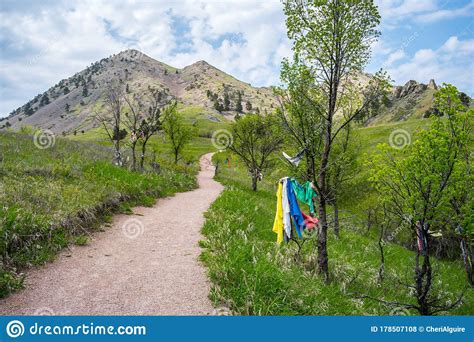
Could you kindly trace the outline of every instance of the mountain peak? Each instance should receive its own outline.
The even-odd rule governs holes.
[[[200,60],[182,69],[178,69],[150,57],[136,49],[128,49],[91,64],[90,66],[68,78],[62,80],[44,92],[29,101],[24,105],[11,112],[7,120],[9,127],[16,128],[27,125],[49,129],[57,133],[69,134],[78,131],[83,131],[93,128],[95,124],[93,118],[94,114],[98,109],[103,107],[103,93],[110,81],[115,81],[125,89],[127,93],[136,94],[143,94],[152,89],[159,89],[167,93],[185,106],[193,106],[199,110],[202,115],[218,115],[219,104],[223,105],[224,93],[228,94],[231,103],[226,110],[220,110],[223,114],[231,116],[236,113],[236,102],[239,97],[235,94],[240,93],[242,102],[240,107],[246,105],[245,112],[263,112],[270,111],[275,107],[276,102],[271,89],[261,88],[255,88],[214,67],[204,60]]]
[[[212,66],[209,63],[204,60],[200,60],[196,62],[191,65],[200,66]]]

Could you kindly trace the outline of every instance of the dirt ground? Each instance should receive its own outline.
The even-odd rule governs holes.
[[[102,232],[95,233],[87,246],[76,246],[62,252],[54,262],[28,271],[24,289],[0,301],[0,314],[5,315],[203,315],[212,314],[213,308],[208,298],[209,284],[203,267],[198,260],[200,252],[198,241],[202,238],[200,231],[204,221],[203,214],[223,189],[222,185],[213,180],[214,168],[210,162],[211,154],[206,154],[200,160],[201,170],[198,176],[199,188],[193,191],[177,194],[172,197],[158,200],[152,208],[138,207],[134,209],[134,215],[117,215],[114,219],[111,227]]]

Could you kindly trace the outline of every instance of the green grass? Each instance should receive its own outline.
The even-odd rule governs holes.
[[[36,148],[30,135],[7,132],[0,132],[0,254],[2,258],[0,266],[0,296],[4,296],[22,285],[21,273],[27,266],[40,264],[52,260],[60,249],[71,243],[82,245],[88,242],[83,233],[95,229],[115,211],[130,211],[130,207],[137,205],[152,205],[157,197],[165,197],[177,192],[191,189],[196,186],[195,177],[196,165],[185,169],[163,162],[160,174],[150,172],[140,173],[117,167],[111,164],[111,151],[108,147],[91,143],[77,142],[58,137],[54,146],[43,150]],[[194,149],[196,154],[203,150]]]
[[[354,178],[354,187],[342,204],[343,216],[340,239],[336,239],[330,230],[328,246],[330,261],[331,283],[326,285],[314,271],[316,267],[316,250],[315,237],[308,237],[299,256],[294,242],[277,246],[276,235],[272,231],[276,201],[276,180],[289,173],[282,162],[265,175],[264,182],[260,183],[258,193],[250,190],[250,179],[242,164],[233,156],[230,167],[224,161],[229,156],[225,153],[220,153],[213,158],[220,164],[220,172],[217,178],[226,188],[207,213],[203,232],[206,238],[201,244],[205,249],[201,256],[213,284],[210,296],[215,305],[226,305],[237,314],[246,315],[388,315],[405,310],[362,297],[369,296],[388,301],[415,303],[406,286],[399,283],[412,283],[415,253],[399,245],[391,243],[385,247],[386,261],[386,278],[382,283],[378,283],[379,253],[375,230],[367,231],[363,224],[364,210],[375,198],[366,181],[364,170]],[[453,302],[461,292],[468,287],[465,271],[460,261],[433,260],[434,277],[434,290],[449,302]],[[378,142],[388,142],[389,135],[396,128],[403,128],[411,133],[427,125],[427,121],[400,123],[360,129],[362,144],[360,158],[366,158],[365,154],[371,154]],[[470,288],[465,294],[462,305],[445,314],[470,315],[474,312],[474,291]],[[411,316],[416,311],[408,311]]]

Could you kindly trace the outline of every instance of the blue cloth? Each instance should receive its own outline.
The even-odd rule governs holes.
[[[292,218],[295,225],[296,231],[299,237],[301,238],[302,236],[302,231],[304,228],[304,219],[298,204],[294,190],[291,181],[287,181],[287,193],[290,209],[290,214]]]

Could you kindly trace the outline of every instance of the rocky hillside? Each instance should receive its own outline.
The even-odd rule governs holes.
[[[428,110],[432,108],[433,104],[434,94],[438,88],[434,80],[432,78],[428,84],[418,83],[417,81],[413,80],[408,81],[405,85],[392,87],[391,93],[382,101],[382,105],[377,112],[375,116],[368,119],[366,124],[370,125],[382,123],[406,120],[410,118],[422,118]]]
[[[75,131],[84,131],[94,127],[93,117],[95,112],[101,111],[103,94],[106,84],[112,80],[120,82],[128,93],[140,93],[151,88],[164,90],[185,106],[197,107],[212,120],[224,120],[232,117],[240,111],[244,113],[269,111],[277,105],[270,88],[264,87],[257,88],[238,80],[202,60],[182,69],[178,69],[160,62],[135,50],[128,50],[94,63],[84,70],[67,79],[63,80],[14,111],[6,118],[0,121],[0,128],[5,127],[19,128],[25,124],[51,130],[56,133],[70,134]]]
[[[254,87],[227,74],[204,61],[200,61],[180,69],[167,65],[147,56],[136,50],[128,50],[94,63],[84,70],[67,79],[62,80],[57,84],[12,112],[9,116],[0,120],[0,128],[9,128],[20,129],[24,124],[51,130],[56,133],[69,134],[94,128],[94,114],[102,111],[104,91],[106,86],[111,80],[121,83],[126,91],[131,94],[140,94],[150,89],[162,89],[181,103],[180,108],[204,120],[225,121],[240,113],[259,112],[263,113],[273,111],[278,104],[271,89],[267,87]],[[359,122],[365,125],[370,125],[425,117],[433,107],[433,96],[437,89],[435,81],[431,79],[427,85],[410,79],[405,85],[392,87],[391,93],[376,106],[359,118]],[[368,84],[372,77],[370,74],[360,73],[350,79],[350,83],[360,88]]]

